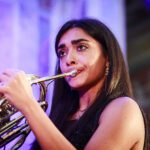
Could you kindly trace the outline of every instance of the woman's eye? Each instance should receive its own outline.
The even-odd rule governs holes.
[[[58,57],[61,58],[65,56],[66,54],[67,53],[63,50],[59,50],[57,53]]]
[[[77,48],[78,51],[83,51],[87,49],[88,47],[84,45],[81,45],[77,46]]]

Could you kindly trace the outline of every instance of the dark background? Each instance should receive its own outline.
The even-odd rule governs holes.
[[[135,97],[138,102],[143,109],[146,114],[148,119],[149,129],[149,136],[150,134],[150,0],[126,0],[126,22],[127,38],[126,36],[127,44],[127,56],[129,65],[129,69]]]

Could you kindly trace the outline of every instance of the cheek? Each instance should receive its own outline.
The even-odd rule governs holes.
[[[100,65],[100,57],[97,55],[91,55],[91,57],[86,60],[88,60],[87,63],[89,67],[94,68],[95,68],[95,67]]]
[[[59,64],[61,72],[64,72],[64,64],[61,60],[60,62],[60,66]]]
[[[106,58],[105,60],[105,58],[101,56],[96,56],[98,57],[95,56],[94,58],[90,60],[89,68],[93,70],[90,71],[96,75],[98,75],[103,76],[105,71]]]

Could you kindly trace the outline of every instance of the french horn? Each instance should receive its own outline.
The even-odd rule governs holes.
[[[5,146],[12,141],[17,138],[17,142],[13,145],[11,149],[14,150],[19,149],[17,148],[21,147],[31,130],[30,127],[25,119],[25,117],[19,112],[18,112],[16,108],[9,104],[9,103],[5,97],[1,97],[0,100],[0,148],[4,147]],[[37,101],[44,111],[46,111],[48,104],[46,100],[47,87],[51,82],[52,81],[56,79],[63,78],[67,76],[71,76],[72,77],[76,76],[77,72],[78,71],[74,70],[73,71],[66,73],[61,74],[52,76],[44,77],[41,78],[35,75],[31,74],[27,74],[27,79],[30,81],[31,85],[38,85],[39,87],[39,97]],[[18,116],[16,118],[10,119],[14,116]],[[15,114],[20,113],[19,116]],[[48,80],[49,83],[47,84],[46,84]]]

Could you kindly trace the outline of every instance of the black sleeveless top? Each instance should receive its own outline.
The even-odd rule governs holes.
[[[105,108],[111,101],[109,100],[107,100],[95,111],[91,117],[87,117],[86,124],[81,127],[78,126],[80,120],[69,120],[64,123],[63,130],[61,131],[64,135],[77,149],[78,150],[83,150],[86,145],[89,141],[96,130],[98,128],[99,124],[99,119],[102,113]],[[142,110],[141,111],[143,115],[145,127],[145,140],[143,150],[150,150],[149,138],[148,131],[148,126],[147,128],[148,123],[145,122],[146,116],[145,118],[144,114]],[[82,120],[82,116],[80,119]],[[80,125],[81,126],[81,122]]]
[[[63,131],[62,132],[67,139],[78,149],[76,150],[83,150],[86,145],[90,139],[91,137],[94,133],[98,126],[98,121],[96,127],[93,123],[93,125],[89,124],[91,123],[87,124],[88,125],[81,130],[83,131],[78,130],[78,126],[77,128],[76,126],[78,122],[78,120],[69,120],[71,121],[66,121],[64,125]]]
[[[101,109],[96,109],[93,113],[92,111],[92,115],[89,117],[88,113],[87,116],[86,113],[86,112],[83,114],[79,120],[68,120],[64,122],[62,129],[60,129],[61,133],[68,139],[77,150],[83,150],[86,145],[92,136],[99,125],[99,119],[100,115],[104,109],[105,107],[109,102],[106,102]],[[41,150],[41,149],[37,141],[35,141],[30,150]],[[82,117],[86,118],[85,117],[84,115],[86,115],[87,117],[86,121],[86,125],[85,123],[80,123],[81,120],[82,122]]]
[[[69,120],[65,122],[62,130],[61,131],[66,138],[78,149],[76,150],[83,150],[86,145],[89,141],[96,130],[98,128],[99,124],[99,118],[101,114],[105,107],[108,103],[104,105],[103,109],[97,109],[97,111],[95,111],[93,115],[87,117],[86,124],[83,124],[83,126],[81,127],[82,124],[80,122],[79,124],[80,120]],[[81,120],[82,122],[82,117],[80,118]]]
[[[87,114],[86,124],[83,124],[79,122],[82,121],[82,117],[86,118],[85,117],[86,112],[79,120],[69,120],[64,122],[63,127],[61,130],[62,134],[75,146],[77,150],[83,150],[86,145],[89,141],[96,130],[98,128],[99,124],[99,118],[101,114],[110,101],[105,101],[105,102],[102,106],[101,104],[101,109],[99,106],[97,110],[93,112],[92,111],[92,115],[90,115],[90,118]],[[37,142],[37,140],[32,147],[32,150],[39,150],[40,148]],[[145,137],[145,142],[143,150],[149,150],[148,145],[147,137]]]

